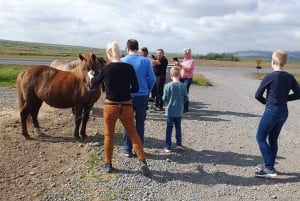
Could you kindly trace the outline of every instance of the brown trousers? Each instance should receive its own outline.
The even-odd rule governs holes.
[[[133,148],[137,155],[139,161],[145,161],[146,159],[142,144],[139,136],[136,129],[134,121],[134,114],[132,106],[132,100],[121,102],[113,102],[107,99],[104,102],[104,108],[103,112],[104,122],[104,141],[105,163],[111,163],[113,154],[115,126],[118,119],[120,120],[127,132],[132,142]],[[116,103],[118,105],[112,105]]]

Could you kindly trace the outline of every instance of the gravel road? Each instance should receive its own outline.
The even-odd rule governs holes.
[[[149,180],[129,173],[121,176],[112,188],[125,189],[129,200],[233,200],[300,200],[299,186],[300,179],[299,152],[300,141],[298,135],[300,120],[299,102],[290,102],[290,116],[281,134],[277,169],[280,173],[276,179],[262,179],[254,177],[254,166],[262,162],[255,139],[256,129],[264,107],[253,98],[260,81],[251,79],[251,73],[256,73],[256,69],[207,68],[201,68],[197,70],[214,83],[212,87],[202,87],[192,86],[190,91],[191,111],[184,116],[182,124],[183,132],[183,145],[187,147],[184,151],[175,149],[171,154],[163,153],[165,125],[163,117],[154,112],[150,112],[148,116],[146,134],[147,138],[145,145],[149,160],[153,175]],[[134,168],[125,160],[117,161],[127,170]]]
[[[121,134],[121,128],[117,129],[116,134],[113,164],[119,171],[108,175],[98,168],[103,158],[103,129],[98,130],[102,122],[101,112],[94,111],[88,125],[88,132],[97,130],[89,143],[79,145],[69,140],[70,134],[65,130],[66,136],[53,138],[49,141],[45,140],[25,141],[19,136],[19,126],[16,113],[10,117],[6,113],[16,111],[13,90],[0,89],[2,126],[0,171],[4,171],[6,175],[0,177],[0,200],[43,200],[47,201],[62,200],[105,200],[152,201],[216,201],[255,200],[259,201],[278,200],[283,201],[300,200],[300,161],[299,157],[300,149],[299,127],[300,123],[300,110],[299,101],[289,103],[289,117],[281,133],[279,141],[279,150],[276,168],[280,174],[274,179],[263,179],[254,177],[254,166],[262,162],[255,138],[257,126],[264,108],[259,102],[254,99],[254,93],[259,84],[258,80],[253,80],[250,73],[256,73],[256,69],[208,68],[201,67],[196,69],[215,85],[211,87],[200,87],[192,85],[190,91],[190,112],[184,115],[182,122],[184,150],[173,148],[171,153],[164,153],[164,141],[166,124],[164,113],[150,110],[147,117],[145,135],[145,149],[148,163],[152,172],[151,178],[143,177],[139,172],[139,167],[136,158],[126,158],[123,154]],[[67,120],[71,122],[70,111],[59,112],[59,118],[56,122],[58,112],[51,110],[40,117],[41,125],[50,127],[48,135],[57,135],[62,132],[61,128],[72,127],[72,123],[66,124],[62,122]],[[91,158],[94,158],[95,168],[90,170]],[[31,154],[31,159],[24,160],[24,164],[19,168],[21,162]],[[101,99],[95,108],[101,108]],[[20,157],[20,150],[27,150]],[[173,132],[173,143],[175,142]]]

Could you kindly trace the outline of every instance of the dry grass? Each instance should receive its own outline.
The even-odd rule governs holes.
[[[199,60],[195,60],[196,66],[215,67],[255,67],[257,66],[256,61],[257,60],[245,59],[244,59],[240,61],[228,61],[210,60],[203,60],[197,59]],[[300,62],[288,62],[286,66],[287,69],[300,69]],[[261,67],[264,68],[270,68],[270,60],[263,60],[261,64]]]

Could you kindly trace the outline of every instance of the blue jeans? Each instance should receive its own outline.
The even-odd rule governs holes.
[[[140,96],[134,97],[132,98],[133,104],[134,114],[135,112],[136,129],[141,140],[142,144],[144,144],[144,126],[146,118],[146,112],[148,105],[148,95],[144,95],[146,96]],[[124,152],[127,153],[132,153],[132,143],[128,135],[126,130],[124,129],[123,135],[124,145]]]
[[[176,145],[178,146],[182,146],[182,141],[181,124],[181,117],[173,117],[167,116],[166,120],[167,124],[166,131],[166,143],[165,147],[168,149],[172,148],[171,147],[171,141],[173,125],[175,124],[175,129]]]
[[[284,124],[288,117],[288,107],[266,106],[264,113],[260,121],[256,137],[257,142],[264,161],[265,167],[269,169],[274,169],[275,161],[277,155],[278,147],[278,138],[281,130]]]
[[[192,83],[192,78],[183,78],[179,80],[181,81],[181,82],[185,84],[187,90],[187,94],[189,94],[189,90],[190,86]],[[189,101],[188,101],[184,103],[184,112],[188,112],[189,110]]]

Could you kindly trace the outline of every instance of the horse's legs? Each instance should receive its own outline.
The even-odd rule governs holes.
[[[20,112],[21,121],[22,129],[22,134],[25,138],[26,140],[31,139],[30,135],[28,133],[27,125],[27,121],[29,113],[28,109],[23,107],[21,111]]]
[[[82,119],[82,114],[83,108],[81,107],[73,107],[72,110],[75,116],[75,123],[74,136],[76,139],[80,139],[79,134],[79,130]]]
[[[89,117],[90,112],[93,106],[88,106],[86,107],[85,107],[83,111],[82,124],[80,132],[82,139],[83,140],[87,137],[86,132],[86,128]]]
[[[36,132],[39,136],[43,136],[45,135],[41,132],[38,120],[38,115],[40,108],[42,104],[42,100],[41,102],[40,100],[36,102],[33,107],[31,111],[31,114],[34,128],[35,134]]]

